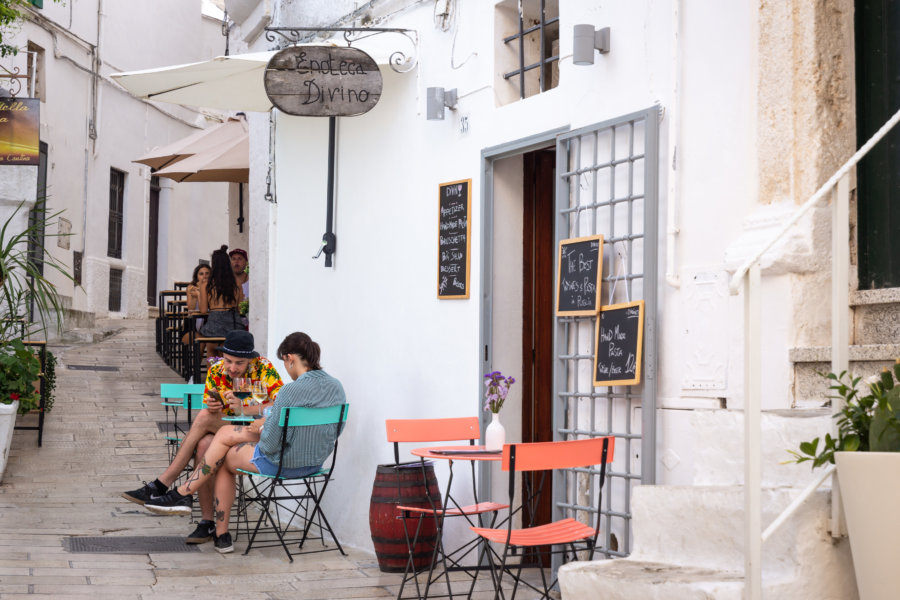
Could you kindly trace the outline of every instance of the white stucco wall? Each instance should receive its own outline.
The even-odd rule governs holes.
[[[372,9],[373,25],[416,29],[418,67],[403,75],[382,66],[384,89],[380,103],[366,116],[339,119],[335,225],[337,252],[332,270],[312,258],[325,230],[327,120],[276,115],[274,205],[260,200],[268,154],[268,125],[263,116],[253,117],[251,254],[269,251],[268,264],[251,279],[251,294],[268,296],[265,309],[252,312],[251,328],[271,356],[286,333],[305,330],[322,345],[324,368],[343,381],[353,408],[333,493],[332,508],[366,506],[375,465],[392,459],[381,425],[386,418],[459,416],[479,413],[481,404],[482,224],[482,151],[559,128],[577,129],[657,105],[661,106],[659,171],[657,483],[723,485],[741,481],[741,465],[709,450],[739,438],[743,390],[742,298],[727,294],[728,275],[790,208],[790,200],[760,198],[759,123],[766,113],[759,99],[760,62],[758,5],[681,0],[677,59],[673,56],[671,0],[602,3],[561,2],[559,87],[524,100],[510,102],[495,59],[503,51],[495,10],[502,2],[458,1],[448,27],[442,28],[429,3],[389,2],[383,7],[389,19]],[[786,353],[805,327],[784,300],[807,289],[792,272],[815,270],[814,221],[809,219],[764,265],[764,409],[791,409],[791,365]],[[437,300],[435,288],[438,183],[472,178],[470,299]],[[503,324],[521,320],[515,289],[522,283],[512,272],[495,274],[493,350],[494,367],[514,373],[519,341],[505,338]],[[778,486],[803,477],[797,470],[779,467],[787,447],[819,425],[786,418],[765,421],[773,442],[767,446],[766,481]],[[515,205],[503,208],[503,187],[515,179],[515,159],[495,164],[495,213],[510,217],[509,230],[494,225],[494,267],[516,254]],[[611,51],[588,66],[572,65],[572,26],[578,22],[611,27]],[[286,26],[328,22],[334,15],[314,2],[283,2],[273,13]],[[457,88],[459,101],[443,122],[425,120],[425,87]],[[364,511],[345,511],[337,527],[343,542],[371,548]],[[675,256],[665,255],[669,178],[677,190]],[[504,411],[511,439],[517,439],[522,415],[515,396]],[[666,145],[678,119],[677,161]],[[680,288],[665,283],[667,268],[680,278]],[[263,50],[266,44],[256,39],[248,50]],[[680,96],[676,113],[673,93],[676,79]],[[397,50],[409,45],[397,35]]]
[[[154,106],[134,98],[107,80],[108,73],[196,61],[223,53],[224,41],[217,21],[201,17],[199,0],[180,0],[125,2],[118,0],[82,0],[76,3],[45,3],[45,9],[35,11],[37,22],[24,24],[12,39],[23,49],[29,40],[44,49],[44,96],[41,103],[41,141],[48,143],[47,191],[51,210],[65,210],[63,216],[73,224],[69,250],[60,248],[50,239],[46,249],[70,269],[75,251],[84,252],[82,288],[75,288],[53,272],[48,275],[74,309],[104,315],[108,312],[109,267],[123,269],[122,316],[141,317],[146,316],[150,168],[131,162],[155,147],[173,142],[215,122],[189,109],[167,105]],[[198,258],[208,258],[213,248],[229,239],[227,184],[164,184],[160,200],[158,289],[170,288],[173,281],[189,278]],[[110,168],[126,172],[122,259],[107,258]],[[91,85],[92,51],[100,57],[100,78],[94,91]],[[25,54],[4,61],[25,71]]]

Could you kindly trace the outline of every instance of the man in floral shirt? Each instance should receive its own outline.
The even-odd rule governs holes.
[[[229,424],[222,416],[235,415],[235,408],[239,408],[242,401],[232,393],[233,378],[241,377],[264,382],[268,391],[268,399],[261,405],[244,407],[243,413],[247,415],[262,414],[265,407],[273,402],[283,384],[279,374],[269,360],[259,355],[254,349],[254,340],[251,333],[241,330],[233,330],[227,334],[224,345],[216,349],[222,352],[223,359],[209,368],[204,393],[206,408],[198,412],[169,467],[155,480],[136,490],[121,493],[124,498],[141,505],[165,493],[184,469],[193,455],[195,465],[201,464],[201,459],[217,431],[223,426]],[[195,531],[185,539],[188,544],[198,544],[212,540],[215,530],[213,519],[214,479],[197,492],[202,518]]]

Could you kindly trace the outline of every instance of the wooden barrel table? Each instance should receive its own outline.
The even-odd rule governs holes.
[[[399,518],[401,512],[396,509],[399,505],[432,509],[441,507],[441,495],[431,462],[426,462],[423,469],[421,462],[412,462],[398,464],[378,465],[372,493],[369,518],[371,534],[380,570],[384,572],[404,572],[409,558],[409,551],[404,530],[404,520]],[[418,527],[418,537],[413,552],[414,570],[419,571],[430,567],[436,540],[436,524],[433,516],[426,514],[419,519],[414,517],[405,521],[412,541]]]

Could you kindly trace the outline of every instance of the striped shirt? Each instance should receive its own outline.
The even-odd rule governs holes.
[[[346,403],[345,391],[339,381],[321,369],[307,372],[281,388],[276,399],[271,417],[267,419],[261,435],[259,445],[261,453],[271,462],[278,464],[281,450],[282,427],[278,423],[278,417],[283,407],[328,407]],[[288,432],[283,467],[292,468],[322,465],[331,453],[334,446],[334,425],[318,425],[316,426],[290,428]]]

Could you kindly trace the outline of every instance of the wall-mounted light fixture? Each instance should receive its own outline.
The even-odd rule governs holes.
[[[574,24],[573,47],[573,63],[576,65],[590,65],[594,64],[594,50],[598,50],[602,54],[608,53],[610,48],[610,28],[606,27],[595,30],[594,26],[590,24]]]
[[[427,87],[427,99],[426,116],[427,120],[444,120],[444,108],[455,108],[457,101],[457,89],[446,90],[441,87]]]

